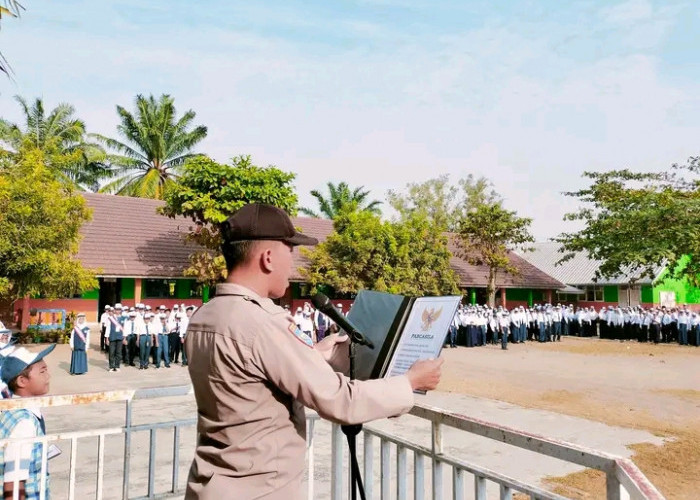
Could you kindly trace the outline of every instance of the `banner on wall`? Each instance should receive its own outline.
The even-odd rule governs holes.
[[[659,294],[660,305],[665,307],[670,308],[676,307],[676,296],[675,292],[671,291],[661,291]]]

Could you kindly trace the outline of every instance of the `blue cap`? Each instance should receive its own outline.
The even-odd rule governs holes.
[[[29,366],[41,360],[53,351],[57,344],[52,344],[38,353],[31,352],[23,347],[15,348],[10,354],[6,356],[2,363],[2,367],[0,370],[0,377],[4,383],[8,383],[19,375],[25,369]]]

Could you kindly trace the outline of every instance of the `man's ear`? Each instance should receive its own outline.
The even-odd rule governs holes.
[[[274,271],[274,266],[272,257],[273,253],[271,246],[265,246],[263,250],[260,254],[260,263],[263,270],[268,273]]]

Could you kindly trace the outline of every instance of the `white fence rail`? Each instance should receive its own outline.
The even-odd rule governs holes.
[[[557,500],[566,498],[534,485],[443,452],[443,427],[450,427],[571,463],[603,471],[606,475],[606,494],[608,500],[662,500],[663,496],[630,460],[577,445],[521,431],[427,406],[416,405],[409,414],[431,423],[431,446],[427,447],[368,425],[363,428],[362,461],[367,498],[424,500],[428,494],[434,500],[443,500],[447,488],[455,500],[470,498],[486,500],[488,483],[498,484],[499,497],[503,500],[512,499],[515,492],[523,493],[532,499]],[[183,493],[180,469],[189,465],[192,456],[179,453],[183,443],[181,434],[184,428],[194,437],[194,418],[136,425],[132,423],[133,401],[191,395],[191,386],[179,386],[125,391],[111,391],[23,399],[0,400],[0,411],[16,408],[75,406],[97,403],[125,402],[125,422],[123,427],[112,427],[54,434],[30,440],[0,440],[0,449],[11,443],[42,443],[42,474],[46,469],[48,445],[58,442],[70,442],[70,461],[67,473],[51,477],[53,491],[56,480],[67,482],[67,499],[84,498],[76,496],[76,477],[87,474],[79,451],[91,449],[80,441],[90,441],[95,453],[94,498],[101,500],[106,496],[131,500],[181,497]],[[330,461],[330,500],[340,500],[351,496],[346,489],[348,470],[344,465],[344,436],[339,425],[333,424],[331,432]],[[121,491],[105,490],[105,445],[107,438],[122,435],[124,440]],[[148,434],[148,460],[145,496],[132,496],[130,490],[134,481],[130,474],[133,448],[132,439],[137,435]],[[321,495],[316,480],[316,459],[318,415],[312,413],[307,416],[307,496],[311,500]],[[169,481],[157,476],[157,470],[163,470],[163,461],[157,452],[158,432],[172,431],[172,453],[168,453]],[[378,440],[379,446],[379,470],[375,470],[375,449]],[[473,492],[465,492],[468,477],[473,480]],[[379,491],[375,491],[375,472],[379,472]],[[451,471],[451,482],[445,485],[444,474]],[[426,483],[426,465],[430,476],[430,484]]]

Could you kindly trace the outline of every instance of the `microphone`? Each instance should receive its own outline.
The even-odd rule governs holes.
[[[352,342],[369,347],[370,349],[374,349],[374,344],[361,333],[340,313],[325,294],[318,293],[312,297],[312,302],[315,308],[327,316],[332,320],[351,337]]]

